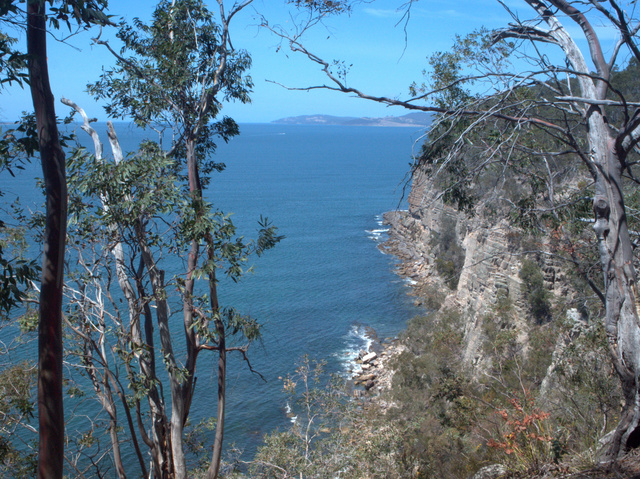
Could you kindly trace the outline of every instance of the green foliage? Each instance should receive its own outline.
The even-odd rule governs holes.
[[[586,362],[597,361],[599,356],[580,358],[584,351],[598,350],[602,347],[591,333],[576,337],[576,344],[568,347],[561,363],[568,369],[556,379],[564,386],[538,399],[533,393],[540,384],[541,376],[534,372],[548,368],[557,334],[564,334],[564,329],[549,329],[550,325],[532,326],[531,349],[541,349],[537,356],[524,354],[523,348],[512,348],[509,356],[499,352],[500,346],[486,349],[485,355],[494,361],[494,366],[478,378],[463,362],[463,317],[453,309],[437,314],[413,318],[402,340],[408,349],[397,357],[392,388],[384,399],[394,405],[382,414],[375,402],[362,412],[349,403],[317,400],[331,394],[320,381],[315,389],[310,386],[314,368],[308,361],[292,376],[285,379],[285,389],[298,393],[297,423],[289,429],[269,434],[251,465],[250,477],[271,478],[302,475],[311,478],[350,477],[358,478],[373,477],[405,478],[428,477],[454,478],[469,477],[484,465],[502,463],[514,477],[537,472],[547,464],[559,462],[588,442],[581,434],[587,432],[586,419],[595,425],[607,420],[597,412],[598,404],[609,404],[608,415],[616,408],[612,406],[619,398],[614,379],[604,371],[595,375],[613,387],[614,397],[605,399],[607,385],[603,383],[592,389],[575,388],[567,373],[590,375],[591,371]],[[592,414],[579,421],[579,413]],[[496,335],[487,340],[495,343]],[[506,343],[513,344],[513,336]]]
[[[115,231],[120,231],[121,239],[132,245],[138,234],[136,229],[141,223],[173,213],[177,209],[182,209],[186,201],[180,193],[180,184],[177,177],[175,161],[164,156],[156,143],[147,142],[142,144],[139,152],[116,165],[111,162],[97,161],[95,157],[80,150],[68,159],[68,179],[71,193],[69,204],[70,243],[78,245],[85,244],[89,240],[98,241],[102,239],[108,242]],[[160,232],[151,229],[148,240],[152,244],[166,243]],[[177,247],[177,238],[170,238],[169,247]]]
[[[485,334],[478,364],[471,365],[462,360],[466,343],[463,336],[465,317],[453,309],[412,319],[402,340],[408,349],[396,358],[391,399],[395,406],[386,415],[386,420],[402,430],[401,451],[410,458],[406,462],[419,461],[422,472],[444,478],[469,477],[483,465],[501,463],[516,477],[538,471],[547,464],[567,461],[568,457],[581,457],[587,464],[595,458],[598,440],[615,422],[620,400],[620,386],[608,362],[607,340],[601,324],[549,322],[529,324],[525,332],[514,329],[516,310],[505,289],[497,298],[493,311],[480,319]],[[524,275],[531,284],[539,284],[539,266],[528,264]],[[545,389],[539,394],[544,379]]]
[[[472,216],[477,199],[471,187],[473,176],[469,171],[469,167],[466,160],[466,148],[460,149],[460,154],[450,155],[451,148],[455,145],[457,139],[467,125],[463,123],[454,123],[444,120],[432,128],[429,133],[429,140],[423,144],[420,157],[414,168],[422,170],[437,186],[443,193],[443,201],[453,207]]]
[[[324,375],[324,362],[313,361],[305,356],[294,373],[283,379],[283,388],[289,397],[289,403],[296,421],[287,432],[275,432],[266,438],[265,445],[256,454],[251,477],[279,477],[283,471],[296,476],[300,473],[306,477],[315,477],[317,468],[321,467],[323,451],[328,428],[335,419],[339,408],[344,399],[344,394],[338,389],[321,385],[326,379]]]
[[[595,462],[599,448],[598,440],[614,426],[618,418],[620,403],[622,399],[619,381],[612,370],[609,357],[609,343],[603,326],[599,321],[593,324],[565,323],[560,331],[567,344],[559,352],[553,371],[554,377],[553,386],[545,399],[548,408],[553,411],[560,426],[570,433],[568,447],[577,452],[576,456],[583,459],[587,464]]]
[[[436,286],[434,285],[417,286],[417,285],[412,288],[412,295],[417,296],[416,302],[427,309],[427,311],[436,311],[440,309],[446,297],[446,293]]]
[[[514,45],[506,42],[495,42],[488,30],[482,29],[462,37],[457,35],[450,51],[434,53],[429,59],[430,68],[422,72],[429,79],[421,84],[414,82],[410,87],[410,95],[420,99],[426,99],[445,111],[436,117],[415,168],[423,170],[442,194],[445,203],[454,206],[460,211],[473,216],[478,202],[493,186],[484,181],[479,184],[474,182],[481,174],[492,169],[494,164],[486,158],[495,155],[500,145],[500,129],[505,127],[495,120],[488,123],[480,121],[473,115],[456,115],[455,110],[464,106],[474,110],[490,109],[492,101],[472,93],[475,84],[482,76],[470,75],[470,70],[477,69],[482,63],[489,63],[495,66],[506,64]]]
[[[456,230],[456,219],[443,211],[440,222],[440,231],[432,233],[431,245],[437,249],[436,258],[436,270],[444,279],[446,283],[452,290],[456,289],[464,263],[465,253],[460,244]]]
[[[351,11],[353,1],[347,0],[287,0],[287,3],[292,4],[301,9],[306,9],[321,15],[339,14]]]
[[[32,417],[35,409],[31,396],[35,380],[35,369],[31,363],[24,361],[6,368],[0,374],[0,411],[8,415],[13,414],[13,420],[17,420],[18,416],[28,418]]]
[[[430,68],[423,71],[423,75],[428,76],[428,80],[421,84],[414,82],[410,87],[410,92],[413,96],[422,95],[428,92],[432,92],[430,97],[438,107],[452,111],[474,99],[474,95],[469,91],[475,82],[474,77],[468,75],[470,68],[484,64],[491,63],[497,66],[507,63],[509,56],[513,49],[513,44],[508,42],[495,42],[491,31],[484,28],[463,36],[456,35],[452,48],[446,52],[436,52],[429,59]]]
[[[5,477],[10,477],[18,479],[34,477],[36,473],[37,455],[34,449],[17,446],[14,435],[16,430],[29,422],[34,415],[35,409],[35,403],[32,395],[36,379],[36,367],[28,362],[24,361],[7,367],[0,372],[0,411],[2,411],[0,441],[0,473]]]
[[[442,312],[412,319],[402,339],[408,349],[398,356],[394,364],[393,386],[390,392],[394,406],[386,416],[403,430],[402,449],[408,457],[408,462],[418,463],[421,477],[468,477],[474,472],[476,461],[481,462],[485,454],[476,436],[476,426],[480,425],[481,405],[475,398],[478,393],[462,363],[463,331],[462,316],[458,310],[446,310]],[[471,460],[467,461],[460,460],[461,456]]]
[[[613,100],[618,101],[622,99],[627,102],[640,100],[640,90],[636,80],[640,74],[640,61],[632,56],[627,65],[622,69],[618,69],[612,73],[611,82],[614,90],[609,93],[608,97]],[[626,109],[616,108],[608,108],[606,111],[608,120],[615,125],[620,125],[625,118],[629,113]]]
[[[518,276],[522,281],[522,291],[528,308],[530,313],[538,324],[541,324],[551,320],[552,316],[551,310],[550,295],[544,283],[544,278],[541,269],[535,261],[524,259]]]
[[[250,464],[249,476],[253,478],[272,479],[287,477],[301,477],[319,479],[328,479],[337,477],[354,478],[382,477],[393,479],[416,477],[415,471],[419,469],[418,464],[412,463],[402,449],[403,431],[398,425],[385,419],[373,404],[369,410],[364,411],[345,394],[343,381],[335,379],[328,381],[323,373],[323,364],[304,358],[296,372],[284,379],[284,387],[289,395],[289,400],[296,418],[292,426],[283,431],[276,431],[266,436],[254,459]]]
[[[208,465],[209,457],[209,449],[206,442],[206,435],[215,429],[216,422],[215,418],[206,418],[194,425],[188,425],[188,430],[185,435],[185,444],[190,454],[197,458],[198,468],[199,469],[205,472]],[[195,477],[196,471],[190,471],[191,477]]]
[[[59,6],[55,6],[53,1],[47,3],[51,5],[46,15],[52,28],[59,29],[61,21],[72,31],[72,21],[79,26],[86,28],[92,25],[106,25],[111,24],[109,17],[103,12],[107,5],[107,0],[85,0],[81,1],[75,0],[59,2]],[[27,63],[27,54],[15,49],[16,39],[0,31],[0,88],[14,84],[21,86],[28,82],[28,75],[26,71]],[[18,5],[25,2],[14,0],[1,0],[0,5],[0,24],[7,23],[13,26],[22,22],[19,18],[25,8]]]
[[[0,472],[5,477],[15,479],[30,479],[37,475],[37,464],[38,466],[37,452],[35,452],[35,445],[31,443],[31,452],[25,452],[16,450],[7,438],[0,437]]]
[[[33,281],[38,279],[40,268],[36,261],[25,259],[25,254],[27,247],[22,226],[13,227],[0,220],[0,317],[6,319],[14,309],[22,304]],[[37,133],[34,115],[25,115],[22,120],[13,127],[4,130],[0,127],[0,173],[7,171],[12,177],[20,170],[24,169],[23,164],[27,161],[38,151]],[[22,223],[23,216],[18,201],[14,205],[14,216],[17,216],[17,222]],[[0,197],[4,194],[0,190]]]
[[[39,319],[39,311],[35,308],[28,307],[26,312],[18,317],[18,324],[22,333],[36,332],[38,327]]]
[[[21,85],[27,80],[26,65],[26,55],[14,49],[17,39],[9,36],[0,31],[0,87],[5,87],[14,83]],[[0,16],[4,14],[0,11]]]
[[[80,26],[87,28],[93,25],[101,25],[99,26],[113,25],[108,15],[104,11],[107,5],[107,0],[72,0],[61,2],[61,7],[51,7],[48,17],[51,26],[56,29],[60,29],[60,23],[64,23],[70,31],[72,29],[71,20],[73,20]]]
[[[210,120],[216,117],[221,107],[220,100],[237,100],[248,103],[252,81],[244,72],[250,67],[250,56],[244,51],[230,51],[226,59],[224,76],[218,76],[217,71],[223,55],[227,55],[229,47],[224,33],[204,4],[197,0],[183,0],[173,4],[165,0],[158,4],[153,16],[153,22],[148,25],[135,18],[133,25],[121,24],[118,36],[124,44],[123,54],[133,54],[129,57],[119,57],[117,67],[104,73],[99,82],[89,85],[89,91],[97,97],[108,101],[106,111],[109,116],[130,117],[140,126],[146,126],[151,122],[182,126],[181,131],[175,131],[179,143],[187,139],[183,135],[198,135],[200,149],[199,158],[203,159],[215,146],[206,141],[206,137],[218,135],[225,140],[237,133],[237,125],[229,118],[210,124]],[[221,95],[221,99],[214,100],[217,95]]]
[[[35,261],[29,261],[21,259],[13,259],[9,260],[2,257],[3,251],[0,246],[0,269],[2,272],[0,278],[0,317],[6,318],[13,309],[22,304],[22,302],[26,297],[26,292],[31,286],[31,281],[35,281],[38,276],[39,267]]]
[[[230,215],[221,211],[202,194],[212,172],[224,170],[224,164],[215,160],[216,140],[227,141],[240,132],[236,123],[229,118],[217,119],[224,100],[247,101],[252,81],[245,73],[251,62],[246,52],[232,50],[228,37],[227,25],[219,26],[202,1],[160,1],[149,26],[136,18],[132,25],[122,24],[117,36],[125,43],[116,66],[88,89],[98,98],[106,98],[108,115],[133,118],[137,125],[160,132],[160,142],[144,141],[136,151],[117,163],[88,155],[80,148],[69,157],[69,241],[78,256],[78,267],[68,273],[69,282],[75,284],[66,316],[77,332],[75,354],[101,400],[109,403],[109,382],[115,371],[126,370],[127,388],[125,407],[145,425],[155,429],[151,450],[166,457],[176,453],[170,448],[168,423],[175,412],[164,405],[179,403],[188,412],[194,399],[196,360],[201,351],[227,352],[237,350],[245,354],[250,343],[260,338],[260,323],[225,304],[217,293],[221,273],[235,282],[250,270],[249,259],[270,249],[283,238],[267,218],[260,218],[257,238],[253,241],[238,235]],[[195,461],[203,450],[199,427],[185,438]],[[112,281],[116,278],[127,299],[124,309],[110,295]],[[109,342],[114,362],[95,346],[100,335]],[[168,309],[180,304],[185,321],[174,323]],[[87,447],[97,451],[102,437],[96,429]],[[171,336],[179,329],[187,343],[176,343]],[[154,345],[155,323],[160,333],[160,345]],[[169,138],[172,142],[168,151],[160,145]],[[154,371],[160,364],[165,368],[162,373]],[[122,263],[113,253],[122,254]],[[167,375],[172,386],[165,385]],[[163,396],[170,391],[170,401]],[[181,458],[173,456],[176,465]]]
[[[106,111],[110,117],[132,118],[138,126],[145,127],[152,125],[160,132],[168,126],[173,130],[171,156],[180,162],[194,154],[198,164],[198,181],[203,188],[207,186],[211,172],[225,169],[224,163],[214,161],[215,139],[226,141],[239,133],[238,125],[229,117],[216,120],[222,107],[222,101],[237,101],[248,103],[253,80],[246,73],[252,63],[247,52],[234,50],[229,43],[227,32],[215,22],[214,17],[201,0],[182,0],[174,3],[164,0],[156,7],[152,23],[148,25],[135,18],[132,24],[121,24],[118,37],[124,44],[115,69],[105,71],[98,82],[88,85],[88,90],[98,99],[107,100]]]
[[[536,388],[540,386],[549,372],[549,368],[552,364],[553,360],[553,354],[557,346],[558,338],[562,333],[562,329],[558,322],[552,321],[542,325],[536,325],[529,330],[528,341],[529,347],[527,361],[527,383]]]

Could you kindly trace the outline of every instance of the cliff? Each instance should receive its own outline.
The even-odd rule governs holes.
[[[518,198],[520,184],[515,176],[508,181],[511,192],[485,189],[472,183],[475,200],[472,210],[460,211],[443,201],[441,191],[423,170],[415,170],[406,211],[387,212],[384,219],[390,227],[388,240],[381,248],[401,259],[397,272],[411,281],[415,302],[425,307],[425,316],[412,321],[402,339],[408,349],[397,363],[391,395],[398,401],[401,417],[421,417],[416,437],[421,444],[442,444],[442,450],[431,452],[430,463],[451,471],[442,477],[471,477],[480,465],[506,464],[509,470],[525,465],[537,469],[544,461],[557,462],[567,451],[596,457],[603,437],[614,423],[619,401],[619,385],[609,366],[606,338],[599,320],[601,305],[571,260],[588,265],[598,262],[587,255],[593,254],[590,225],[577,215],[570,224],[569,218],[542,219],[546,229],[520,227],[514,219],[513,207]],[[462,455],[469,454],[469,462],[456,464],[442,459],[453,447]],[[573,194],[578,180],[570,176],[563,185],[566,198]],[[516,446],[536,451],[531,457],[513,456]],[[518,444],[511,429],[524,432]],[[543,437],[532,431],[556,431]]]
[[[430,290],[447,291],[441,308],[455,308],[460,310],[464,317],[464,361],[470,364],[479,363],[482,340],[482,323],[484,318],[493,311],[500,295],[506,295],[514,300],[516,322],[507,326],[518,331],[518,341],[525,345],[528,330],[523,305],[519,272],[522,266],[522,251],[518,244],[519,235],[505,219],[492,220],[484,216],[481,209],[472,219],[446,205],[434,192],[429,190],[429,183],[424,173],[417,171],[413,180],[408,211],[396,211],[385,214],[385,220],[391,227],[385,249],[403,260],[398,273],[412,280],[417,301],[421,303],[421,297]],[[455,222],[455,235],[463,252],[464,257],[456,288],[450,289],[436,267],[438,249],[434,247],[433,237],[443,233],[444,218],[449,218]],[[560,272],[553,264],[547,264],[545,270],[552,286]]]

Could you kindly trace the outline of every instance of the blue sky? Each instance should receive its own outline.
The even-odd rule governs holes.
[[[505,25],[510,18],[496,0],[478,0],[454,2],[447,0],[420,0],[413,5],[406,38],[403,25],[396,25],[402,16],[404,0],[378,0],[359,4],[351,14],[331,18],[306,34],[304,43],[312,51],[328,61],[339,59],[353,65],[347,78],[349,83],[368,93],[393,97],[406,97],[411,82],[420,80],[422,71],[427,65],[426,59],[435,51],[447,50],[455,34],[464,34],[482,26],[496,28]],[[301,87],[326,83],[321,70],[299,54],[292,54],[286,45],[279,48],[279,38],[259,26],[258,13],[263,14],[271,24],[291,25],[295,10],[286,6],[284,0],[255,0],[253,4],[234,18],[231,26],[233,46],[246,49],[252,55],[253,65],[250,73],[255,83],[251,105],[226,104],[222,112],[241,122],[267,122],[284,117],[316,113],[345,116],[372,116],[401,115],[407,112],[400,108],[390,108],[371,102],[328,91],[297,92],[287,90],[267,80],[295,87]],[[97,79],[102,69],[113,64],[113,59],[103,46],[91,45],[90,37],[97,35],[95,30],[81,33],[62,43],[49,39],[49,64],[52,87],[56,100],[66,96],[83,106],[89,115],[106,121],[103,108],[84,92],[87,83]],[[16,119],[21,111],[31,109],[29,92],[12,87],[0,93],[0,122]],[[109,14],[130,20],[135,16],[148,21],[155,5],[153,1],[109,0]],[[507,4],[520,7],[524,15],[530,16],[522,1],[510,0]],[[102,38],[113,38],[113,32],[105,30]],[[59,115],[67,114],[65,108],[58,104]],[[214,1],[209,1],[210,7],[214,10]],[[112,45],[117,46],[117,39],[112,39]]]

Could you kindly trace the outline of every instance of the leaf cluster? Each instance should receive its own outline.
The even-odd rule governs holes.
[[[20,425],[26,424],[34,416],[35,408],[35,403],[32,395],[36,378],[36,369],[34,365],[26,361],[21,361],[6,367],[0,371],[0,411],[2,411],[0,439],[0,473],[6,477],[23,478],[34,477],[37,462],[36,454],[23,447],[17,447],[13,436]]]
[[[464,265],[465,255],[464,251],[460,244],[456,229],[456,218],[450,216],[443,210],[440,220],[440,231],[432,231],[431,245],[437,249],[435,266],[438,272],[445,280],[450,289],[455,290],[457,286]]]
[[[159,3],[154,13],[152,23],[148,25],[136,18],[132,25],[121,23],[118,38],[124,43],[115,69],[106,71],[98,82],[89,85],[89,91],[99,98],[108,100],[106,111],[109,116],[133,118],[139,126],[145,126],[161,116],[171,124],[185,123],[186,127],[205,124],[218,113],[219,104],[212,106],[210,110],[201,111],[202,101],[222,90],[224,100],[247,101],[252,79],[243,75],[251,63],[249,55],[243,51],[233,51],[227,56],[224,77],[220,78],[216,75],[222,56],[229,53],[222,29],[214,20],[213,16],[202,2],[197,0],[182,0],[173,4],[165,0]]]
[[[0,31],[0,87],[10,86],[14,83],[21,85],[28,80],[28,76],[26,72],[27,60],[27,55],[15,49],[14,46],[18,40]]]
[[[74,233],[80,238],[97,239],[100,232],[127,236],[130,242],[135,235],[135,226],[172,213],[177,203],[182,201],[179,186],[175,161],[165,156],[156,143],[144,142],[139,151],[118,164],[98,160],[81,149],[77,150],[68,160],[68,179],[72,192],[69,202],[69,220],[73,227]],[[117,236],[110,240],[122,239]]]
[[[288,0],[288,3],[292,4],[298,8],[308,10],[316,13],[322,15],[347,13],[351,11],[354,2],[351,0]]]
[[[544,283],[544,278],[540,267],[533,261],[529,259],[525,259],[519,272],[519,276],[522,281],[523,294],[530,313],[539,325],[548,321],[552,318],[550,299],[550,295]]]
[[[61,22],[65,24],[70,31],[72,27],[71,22],[73,20],[78,25],[85,28],[95,25],[105,26],[106,25],[114,25],[111,21],[111,17],[104,12],[109,0],[62,0],[59,7],[54,7],[54,1],[48,0],[52,6],[50,8],[49,21],[52,27],[59,30]]]
[[[208,175],[213,171],[221,171],[226,165],[211,159],[216,148],[215,137],[226,142],[239,133],[237,124],[227,116],[215,122],[224,101],[248,102],[253,80],[246,73],[252,62],[246,51],[232,49],[228,41],[228,33],[217,21],[201,0],[182,0],[174,3],[164,0],[157,5],[150,25],[135,18],[132,24],[121,23],[118,36],[123,45],[120,53],[115,53],[118,62],[115,68],[105,71],[100,80],[88,86],[88,90],[98,99],[106,100],[105,112],[111,117],[130,118],[140,127],[151,127],[163,132],[168,126],[172,131],[172,138],[163,137],[171,141],[171,155],[181,160],[189,155],[188,148],[194,147],[204,188],[208,182]]]
[[[107,0],[64,0],[58,1],[50,0],[42,1],[43,7],[48,3],[50,8],[46,14],[51,27],[57,30],[64,23],[70,32],[73,26],[72,22],[80,28],[88,28],[94,25],[104,26],[113,24],[110,16],[105,13],[108,2]],[[19,0],[0,0],[0,22],[7,21],[18,25],[20,22],[13,19],[24,15],[24,11],[18,5],[26,2]]]
[[[36,261],[24,259],[23,254],[26,248],[21,240],[22,230],[18,228],[9,228],[4,221],[0,221],[0,316],[9,317],[10,312],[17,307],[21,306],[31,285],[39,276],[40,268]],[[24,169],[24,165],[38,150],[37,132],[34,115],[25,115],[22,120],[13,127],[5,130],[0,129],[0,172],[5,171],[14,177],[18,170]],[[19,204],[15,203],[16,212],[20,217]],[[4,193],[0,191],[0,197]]]

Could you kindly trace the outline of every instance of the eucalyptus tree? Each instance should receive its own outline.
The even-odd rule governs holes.
[[[39,446],[38,477],[63,477],[64,415],[62,397],[62,298],[66,225],[67,217],[65,169],[65,156],[61,147],[56,122],[55,109],[49,79],[47,59],[47,22],[57,28],[61,20],[71,28],[71,21],[75,22],[82,28],[95,24],[106,24],[109,20],[103,12],[106,0],[76,1],[65,1],[56,6],[52,1],[49,10],[45,1],[19,2],[15,0],[7,0],[0,3],[0,22],[11,22],[14,26],[23,27],[26,16],[27,49],[26,53],[13,50],[11,37],[4,33],[0,33],[0,65],[2,73],[2,83],[27,81],[31,90],[37,128],[38,148],[43,171],[47,212],[43,250],[43,263],[40,287],[39,309],[38,410],[40,442]]]
[[[237,281],[250,254],[260,254],[281,240],[267,220],[261,220],[259,237],[254,243],[235,237],[235,228],[228,216],[215,209],[202,195],[212,172],[224,170],[224,164],[213,161],[216,137],[226,141],[239,132],[236,123],[229,118],[216,119],[224,101],[249,101],[251,79],[245,74],[251,62],[247,53],[232,48],[229,26],[232,18],[252,1],[237,3],[227,13],[222,0],[218,1],[218,20],[200,0],[160,1],[148,26],[136,18],[132,25],[121,24],[117,37],[125,44],[119,53],[109,44],[98,39],[115,57],[117,65],[88,88],[98,98],[107,100],[106,112],[112,117],[132,118],[138,126],[159,132],[160,140],[145,143],[134,157],[124,159],[113,131],[109,134],[116,163],[103,162],[102,148],[96,139],[96,161],[91,164],[82,159],[75,163],[73,181],[87,197],[78,199],[78,225],[93,225],[79,229],[81,252],[87,238],[100,239],[110,247],[101,249],[95,242],[88,253],[104,261],[112,257],[118,283],[128,306],[128,321],[115,320],[119,355],[127,371],[129,384],[135,392],[132,403],[122,402],[125,410],[133,403],[128,432],[132,439],[139,435],[151,451],[153,477],[187,477],[184,433],[195,392],[197,358],[202,351],[218,352],[218,383],[216,433],[207,477],[218,477],[223,442],[227,352],[238,351],[246,357],[247,346],[259,333],[258,322],[222,305],[218,293],[218,274],[221,270]],[[98,300],[107,288],[95,283],[92,302],[82,280],[70,289],[74,328],[83,341],[83,361],[91,349],[94,359],[90,376],[101,401],[108,406],[111,428],[116,431],[115,399],[120,389],[115,367],[107,366],[104,345],[108,335],[93,339],[85,324],[97,324],[93,332],[108,329],[87,305],[104,311],[109,307]],[[172,297],[180,298],[186,355],[180,361],[170,322]],[[170,407],[165,401],[160,377],[156,370],[156,354],[154,342],[154,315],[159,334],[161,355],[169,380]],[[179,273],[164,264],[167,253],[184,259],[184,271]],[[141,401],[147,398],[151,427],[147,435]],[[248,342],[239,346],[227,343],[227,335],[244,337]],[[118,438],[114,434],[111,441],[116,455]],[[99,275],[87,269],[88,279]],[[85,117],[85,130],[93,131]],[[67,101],[78,112],[82,108]],[[120,313],[111,313],[113,318],[120,318]],[[167,150],[160,145],[169,142]]]
[[[326,76],[327,82],[293,89],[328,89],[393,106],[437,114],[436,124],[443,126],[442,135],[451,138],[452,144],[442,150],[442,155],[426,155],[432,165],[418,165],[417,170],[429,167],[432,179],[451,165],[465,145],[472,145],[472,133],[482,129],[491,134],[473,147],[483,149],[484,160],[480,165],[513,161],[512,154],[520,146],[533,158],[566,157],[583,166],[593,180],[593,223],[604,286],[602,292],[591,282],[606,309],[604,322],[612,362],[621,382],[624,398],[620,420],[610,440],[607,457],[614,458],[640,445],[640,317],[636,265],[624,193],[626,187],[638,184],[632,156],[640,138],[640,105],[637,98],[627,98],[611,85],[612,73],[629,58],[640,60],[638,37],[640,25],[633,2],[629,7],[616,0],[523,0],[518,11],[507,10],[513,21],[505,28],[493,31],[482,30],[465,37],[459,37],[451,51],[433,54],[427,80],[411,85],[409,98],[403,99],[374,95],[347,84],[345,71],[307,48],[300,37],[276,28],[271,29],[287,41],[292,51],[299,53],[318,65]],[[520,142],[532,132],[552,140],[536,149]],[[609,49],[603,46],[604,39],[596,27],[601,23],[617,36]],[[570,32],[575,27],[586,40],[586,48],[582,49]],[[480,167],[456,184],[464,189],[465,178],[478,178],[484,170]],[[617,110],[616,123],[610,121],[606,111]],[[414,1],[404,4],[410,9]],[[523,14],[532,17],[524,21]]]

